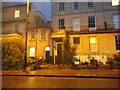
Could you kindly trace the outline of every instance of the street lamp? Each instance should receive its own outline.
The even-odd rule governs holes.
[[[30,0],[27,0],[27,7],[26,14],[27,12],[26,21],[26,31],[25,35],[26,33],[25,38],[25,48],[24,61],[24,65],[23,72],[25,72],[27,65],[27,38],[28,34],[27,36],[28,31],[28,27],[29,21],[28,22],[29,14],[29,10],[30,4]]]

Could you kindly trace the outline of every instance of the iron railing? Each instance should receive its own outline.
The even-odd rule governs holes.
[[[111,24],[107,25],[98,25],[94,27],[83,26],[77,27],[64,27],[64,29],[60,29],[59,27],[52,27],[53,31],[58,31],[56,30],[63,31],[61,30],[66,31],[74,32],[87,31],[95,31],[108,30],[116,30],[120,29],[120,25],[118,28],[114,27],[114,24]]]

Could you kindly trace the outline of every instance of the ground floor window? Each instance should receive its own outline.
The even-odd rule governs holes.
[[[35,47],[30,47],[30,57],[35,57]]]
[[[116,42],[116,50],[120,50],[120,35],[116,35],[118,36],[115,36]]]
[[[90,52],[96,52],[97,50],[97,41],[95,36],[91,36],[90,38],[89,36],[90,42]]]

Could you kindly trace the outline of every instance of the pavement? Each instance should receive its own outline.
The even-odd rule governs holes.
[[[21,70],[6,70],[0,71],[0,75],[5,76],[37,76],[52,77],[67,77],[82,78],[107,78],[116,79],[120,79],[120,77],[119,70],[117,69],[110,70],[104,69],[82,69],[78,70],[68,69],[38,69],[40,70],[36,70],[30,71],[26,73],[25,73]]]

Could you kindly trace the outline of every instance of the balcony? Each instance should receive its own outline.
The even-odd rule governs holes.
[[[114,24],[111,24],[107,25],[98,25],[95,27],[82,26],[78,27],[66,27],[63,29],[59,29],[59,27],[52,27],[53,31],[54,32],[63,31],[76,32],[93,32],[106,31],[119,31],[120,30],[120,26],[116,27],[115,28]]]
[[[23,35],[23,33],[19,31],[12,32],[8,31],[2,31],[2,34],[14,34]],[[12,30],[11,29],[11,31],[12,31]]]

